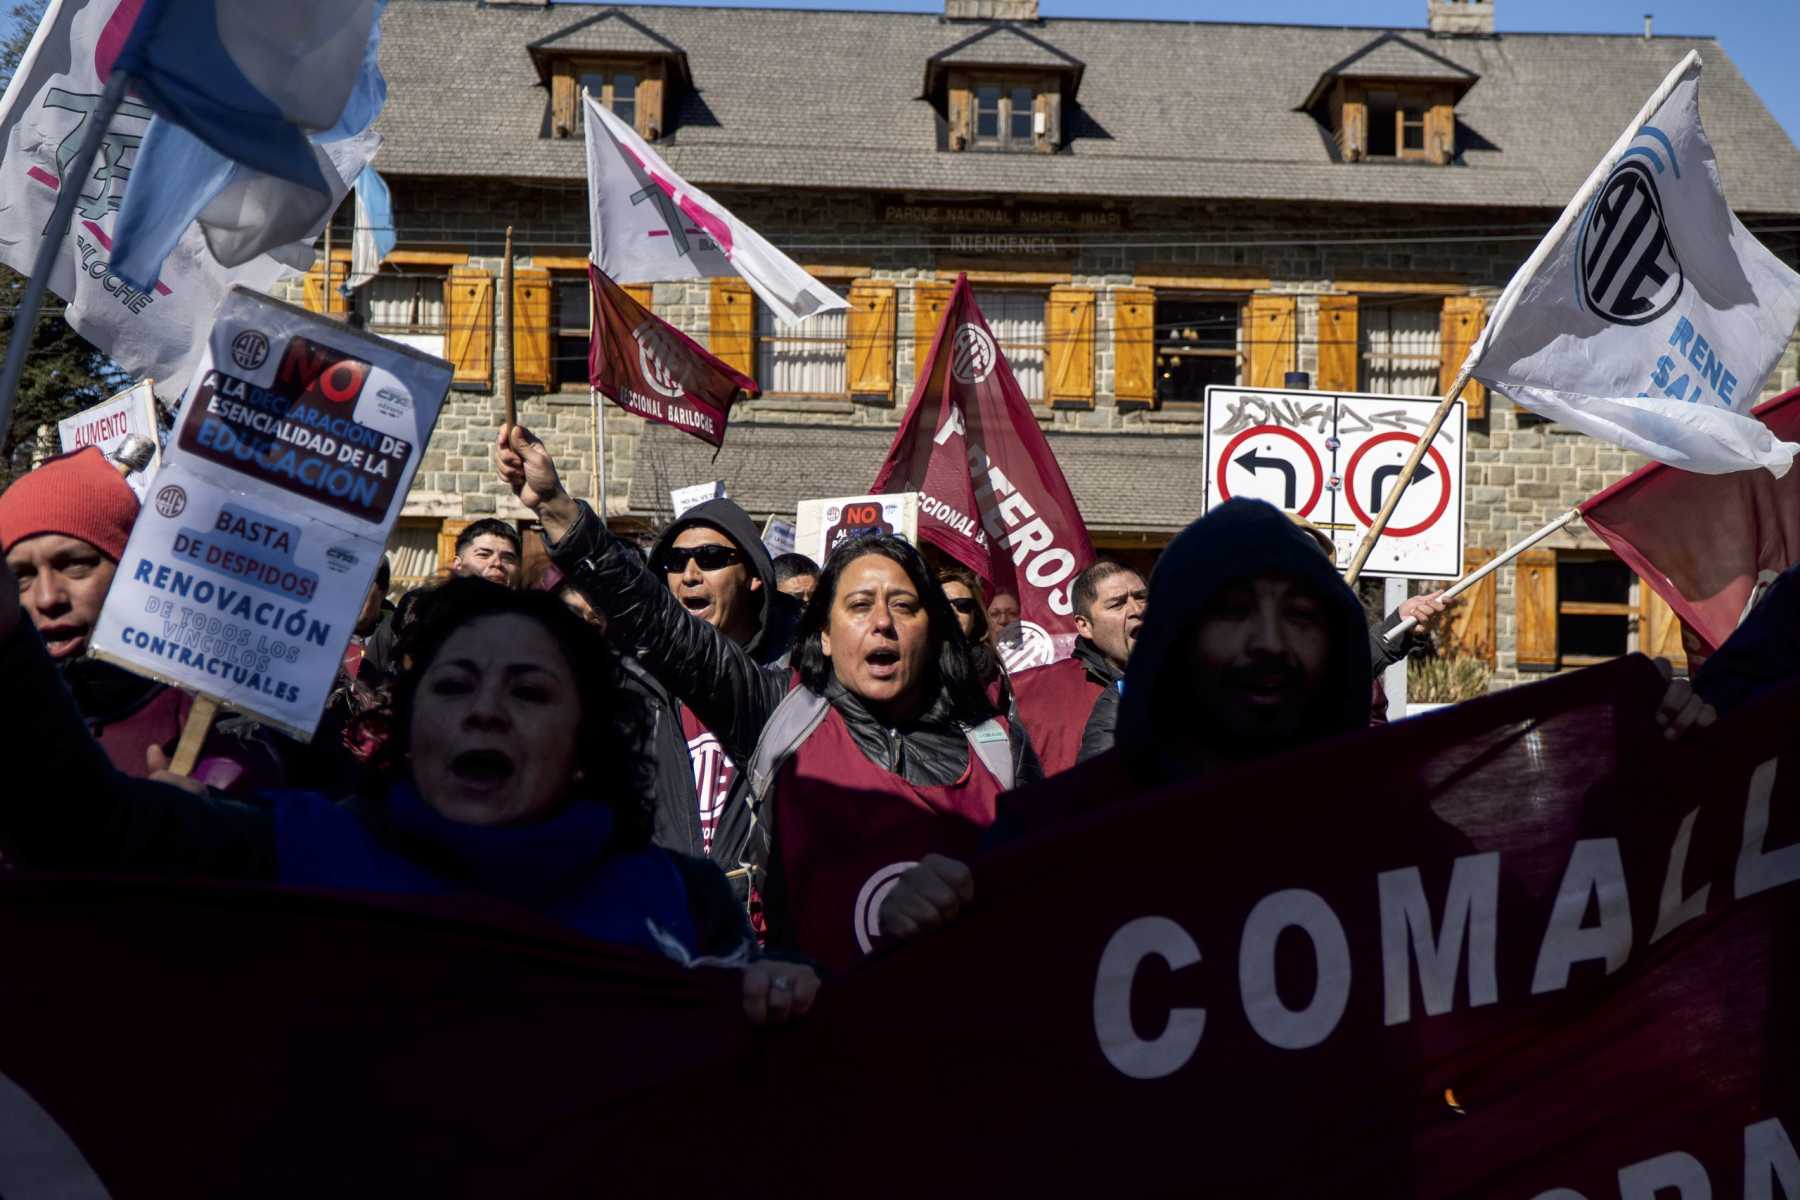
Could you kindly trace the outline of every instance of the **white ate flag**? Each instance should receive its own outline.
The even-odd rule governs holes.
[[[584,97],[593,262],[612,279],[646,282],[740,275],[786,326],[828,310],[848,308],[847,301],[813,277],[703,191],[688,184],[631,127],[590,96]]]
[[[1730,212],[1698,110],[1700,56],[1692,51],[1669,75],[1601,161],[1564,213],[1507,287],[1463,368],[1532,411],[1671,466],[1714,475],[1763,466],[1778,477],[1788,470],[1800,446],[1778,440],[1762,423],[1747,415],[1800,318],[1800,277],[1765,248]]]
[[[67,303],[64,316],[77,333],[133,375],[155,378],[157,391],[176,395],[187,383],[218,304],[232,282],[263,290],[292,270],[267,255],[231,269],[214,259],[198,226],[185,230],[153,288],[140,292],[109,270],[120,201],[152,113],[133,99],[122,102],[86,178],[67,174],[74,151],[104,87],[103,79],[140,6],[127,0],[55,0],[43,19],[0,104],[0,262],[28,275],[60,189],[79,188],[80,200],[47,286]]]

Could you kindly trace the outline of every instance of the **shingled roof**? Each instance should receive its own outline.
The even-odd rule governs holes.
[[[386,174],[578,180],[585,174],[582,140],[544,137],[548,97],[527,48],[605,12],[620,13],[687,55],[694,88],[682,89],[670,132],[657,145],[672,166],[697,184],[965,193],[1266,199],[1422,205],[1562,207],[1667,71],[1692,47],[1706,60],[1701,106],[1729,195],[1740,212],[1800,212],[1800,154],[1715,41],[1680,37],[1508,34],[1490,38],[1436,38],[1414,29],[1406,37],[1480,79],[1458,106],[1460,166],[1335,162],[1316,118],[1294,107],[1313,81],[1387,31],[1375,29],[1095,19],[1046,19],[1028,26],[1030,35],[1086,64],[1077,111],[1064,117],[1073,139],[1058,155],[957,153],[937,150],[937,112],[918,93],[926,61],[971,36],[971,25],[930,14],[629,5],[482,6],[474,0],[392,0],[383,18],[382,61],[392,92],[378,127],[386,139],[379,162]]]
[[[760,520],[773,514],[791,518],[800,499],[866,494],[894,437],[893,428],[803,425],[734,423],[715,461],[712,447],[667,426],[646,425],[636,454],[628,502],[632,513],[660,520],[672,519],[670,490],[715,479],[727,480],[734,500]],[[1048,439],[1090,530],[1165,533],[1177,531],[1200,515],[1203,502],[1202,437],[1195,435],[1049,432]]]

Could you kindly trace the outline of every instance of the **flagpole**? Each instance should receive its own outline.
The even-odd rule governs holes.
[[[1572,508],[1510,547],[1477,570],[1459,579],[1442,593],[1442,600],[1449,601],[1472,587],[1524,552],[1566,526],[1582,515],[1580,509]],[[1390,643],[1401,641],[1418,623],[1415,618],[1406,618],[1382,635]]]
[[[605,479],[604,442],[602,433],[603,417],[603,408],[599,394],[590,382],[589,393],[591,412],[591,447],[594,463],[593,490],[593,509],[603,525],[606,519],[605,506]],[[596,309],[594,292],[591,277],[588,291],[590,322],[590,345],[596,334]]]
[[[508,427],[518,423],[514,391],[514,344],[516,333],[513,308],[514,273],[513,252],[513,227],[509,225],[505,232],[501,287],[505,318],[502,328],[505,335],[504,350],[501,357],[501,398],[503,402],[505,423]]]
[[[0,376],[0,440],[9,433],[17,393],[47,286],[68,231],[86,179],[131,80],[126,71],[112,71],[75,155],[60,177],[56,204],[40,245],[26,289],[15,313],[4,369]]]
[[[1388,494],[1375,520],[1360,544],[1345,576],[1346,584],[1354,585],[1423,458],[1468,382],[1473,364],[1473,354],[1463,364],[1450,391],[1436,408],[1424,432],[1419,438]]]

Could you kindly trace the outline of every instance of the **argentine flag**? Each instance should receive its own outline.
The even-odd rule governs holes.
[[[185,230],[197,221],[216,260],[229,268],[268,253],[300,269],[312,263],[311,242],[372,156],[379,140],[369,129],[386,99],[386,85],[378,66],[379,16],[386,0],[145,0],[113,67],[132,76],[132,94],[156,113],[136,157],[120,213],[111,269],[134,286],[149,287]]]

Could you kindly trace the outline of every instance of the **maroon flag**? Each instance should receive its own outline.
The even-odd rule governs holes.
[[[1019,640],[1001,647],[1009,672],[1067,657],[1075,639],[1070,591],[1076,576],[1094,560],[1094,551],[1077,506],[1043,434],[973,296],[965,275],[959,276],[897,434],[872,488],[875,493],[920,491],[919,536],[976,573],[994,591],[1012,592],[1020,601]]]
[[[761,393],[757,383],[714,356],[689,337],[642,306],[590,262],[590,282],[594,304],[589,363],[590,385],[626,411],[682,430],[715,446],[723,445],[730,407],[742,395],[753,398]]]
[[[1777,479],[1767,471],[1748,470],[1722,475],[1696,474],[1660,464],[1650,464],[1579,505],[1589,527],[1672,607],[1686,629],[1690,666],[1695,666],[1729,637],[1751,604],[1777,575],[1800,560],[1800,469]],[[1751,412],[1784,441],[1800,441],[1800,388],[1760,405]]]

